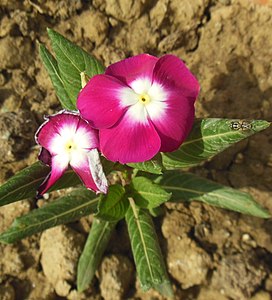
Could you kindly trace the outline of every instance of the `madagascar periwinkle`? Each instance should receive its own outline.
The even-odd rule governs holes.
[[[182,61],[178,57],[171,55],[165,55],[159,58],[146,54],[141,54],[113,64],[107,68],[104,74],[94,76],[83,89],[80,93],[77,102],[77,106],[82,116],[89,121],[93,127],[99,129],[100,146],[102,154],[109,160],[124,163],[143,162],[152,158],[159,152],[168,152],[177,150],[188,134],[193,124],[194,116],[194,104],[200,88],[198,82]]]
[[[87,188],[97,192],[107,193],[108,186],[106,177],[104,175],[98,152],[99,145],[98,138],[98,132],[89,125],[88,122],[83,119],[76,113],[66,111],[62,111],[54,115],[46,117],[46,122],[41,125],[36,134],[36,140],[38,144],[42,146],[39,158],[42,162],[50,166],[51,169],[50,173],[38,189],[38,196],[43,195],[64,173],[70,165],[74,171],[78,174],[84,184]]]
[[[217,118],[195,119],[195,104],[200,88],[199,82],[181,59],[176,56],[169,54],[158,57],[147,54],[139,54],[112,64],[105,69],[99,61],[55,31],[49,29],[48,33],[55,56],[50,53],[44,45],[40,45],[41,58],[48,72],[63,110],[45,118],[45,122],[37,129],[36,141],[40,147],[39,161],[16,174],[0,187],[0,206],[29,198],[35,201],[51,191],[69,188],[58,198],[59,193],[51,193],[54,200],[34,209],[24,216],[18,217],[10,227],[0,235],[0,242],[12,243],[51,227],[75,221],[90,214],[94,214],[92,226],[77,267],[77,289],[81,292],[88,288],[100,263],[105,249],[118,222],[124,218],[128,231],[134,260],[141,285],[144,290],[153,288],[166,296],[172,296],[173,292],[164,257],[161,251],[152,216],[159,216],[165,202],[199,201],[226,209],[263,218],[271,217],[269,212],[253,199],[251,195],[203,178],[189,172],[191,167],[199,166],[233,144],[269,127],[270,123],[264,120],[244,120]]]

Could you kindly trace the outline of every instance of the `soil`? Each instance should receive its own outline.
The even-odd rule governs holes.
[[[52,27],[93,54],[106,65],[129,56],[145,52],[159,56],[165,53],[173,53],[184,60],[201,83],[201,93],[197,102],[196,117],[258,118],[272,121],[272,0],[197,0],[193,1],[167,0],[150,1],[114,0],[72,0],[66,1],[42,0],[1,0],[0,13],[0,183],[36,160],[38,150],[33,137],[35,130],[43,121],[43,115],[57,112],[60,108],[50,81],[38,55],[38,41],[50,46],[45,27]],[[168,269],[172,281],[176,299],[217,300],[267,300],[272,299],[272,222],[196,203],[188,204],[167,204],[165,214],[155,220]],[[12,245],[0,245],[0,299],[6,300],[105,299],[165,299],[155,291],[141,292],[137,278],[124,222],[119,224],[109,245],[100,268],[91,286],[85,293],[79,294],[76,290],[76,264],[90,225],[91,218],[86,218],[78,222],[51,229]],[[272,213],[272,147],[271,128],[234,146],[205,164],[191,171],[224,184],[249,192]],[[15,218],[32,210],[33,202],[26,200],[0,208],[0,231],[5,230]]]

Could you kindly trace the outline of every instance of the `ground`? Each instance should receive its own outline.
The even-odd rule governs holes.
[[[50,46],[45,27],[55,29],[100,59],[106,66],[123,58],[145,52],[159,56],[170,52],[183,59],[200,81],[201,91],[196,107],[196,117],[221,117],[246,119],[257,118],[272,121],[272,0],[138,0],[71,0],[67,1],[41,0],[2,0],[0,6],[0,173],[0,183],[37,159],[38,150],[33,137],[36,130],[43,120],[43,115],[57,112],[60,108],[50,81],[38,55],[38,41]],[[211,207],[194,202],[190,204],[168,204],[164,215],[155,221],[164,255],[173,284],[175,299],[218,300],[235,299],[270,300],[272,293],[272,222]],[[76,265],[92,219],[86,217],[79,222],[54,228],[13,245],[0,245],[0,299],[8,300],[103,299],[165,299],[153,290],[145,294],[140,290],[127,237],[125,225],[121,221],[115,232],[91,287],[85,294],[78,294],[75,289]],[[192,169],[195,173],[218,182],[249,192],[272,213],[272,147],[271,128],[236,145],[202,166]],[[0,231],[6,229],[15,217],[25,214],[36,204],[30,199],[0,208]]]

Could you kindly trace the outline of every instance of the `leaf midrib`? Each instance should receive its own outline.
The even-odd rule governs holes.
[[[211,195],[215,197],[219,197],[224,199],[227,200],[231,199],[233,197],[228,197],[221,195],[219,195],[213,192],[206,192],[194,190],[186,188],[180,187],[176,187],[163,185],[162,187],[166,189],[172,190],[175,191],[175,190],[178,191],[182,191],[189,192],[201,195]],[[248,198],[250,198],[249,196]]]
[[[109,222],[106,222],[100,235],[99,234],[99,238],[96,243],[94,249],[93,253],[91,254],[91,258],[93,258],[94,257],[96,252],[98,248],[98,246],[104,235],[109,224]],[[90,258],[86,268],[84,269],[86,270],[88,270],[90,265],[92,262],[92,261]],[[86,284],[86,279],[85,281],[86,276],[82,277],[84,278],[83,280],[84,284],[82,284],[83,288]],[[88,273],[87,271],[83,273],[85,274],[84,275]]]
[[[153,283],[154,281],[154,276],[153,274],[151,265],[148,254],[147,249],[144,238],[141,227],[140,222],[138,216],[138,214],[137,209],[136,209],[134,200],[131,198],[129,198],[129,199],[131,206],[133,214],[135,218],[136,223],[139,231],[141,240],[142,242],[145,255],[148,267],[152,281]]]
[[[18,188],[11,191],[1,198],[0,197],[0,201],[2,201],[7,198],[11,195],[17,192],[17,191],[25,188],[32,185],[46,177],[48,175],[43,175],[45,176],[42,176],[26,184],[19,187]],[[72,170],[68,170],[65,174],[70,173],[74,172]]]
[[[193,143],[203,140],[206,140],[211,138],[223,136],[228,135],[234,135],[238,133],[234,131],[230,131],[226,132],[212,135],[209,135],[202,137],[191,140],[185,141],[182,145],[182,147],[187,145]],[[177,151],[179,151],[178,149]]]
[[[24,227],[21,229],[17,230],[16,227],[12,228],[13,227],[9,228],[17,231],[16,232],[12,231],[8,233],[4,233],[0,235],[0,240],[4,240],[1,237],[2,236],[4,235],[5,236],[8,238],[14,234],[16,233],[17,234],[23,231],[25,231],[30,229],[33,227],[37,226],[41,227],[42,225],[46,223],[62,217],[66,215],[81,209],[89,205],[99,201],[99,198],[94,198],[88,202],[76,207],[75,209],[71,209],[60,214],[56,216],[56,215],[39,223],[35,223],[30,225],[31,226]],[[17,225],[20,226],[20,224]]]
[[[59,74],[59,73],[54,65],[51,61],[47,52],[46,50],[44,53],[50,64],[53,69],[54,72],[57,76],[60,82],[61,82],[63,86],[64,88],[64,83],[62,79]]]

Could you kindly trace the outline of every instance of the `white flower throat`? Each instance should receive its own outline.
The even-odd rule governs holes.
[[[134,81],[130,84],[131,88],[127,87],[122,88],[120,94],[121,102],[124,107],[129,107],[128,110],[129,118],[133,121],[144,123],[148,122],[148,117],[152,120],[158,119],[164,115],[167,106],[166,102],[167,98],[167,93],[163,87],[158,83],[155,82],[151,83],[150,79],[143,78],[139,78]]]

